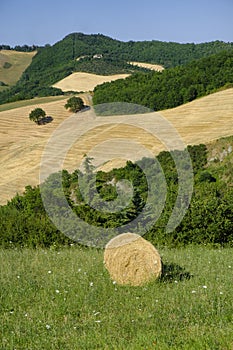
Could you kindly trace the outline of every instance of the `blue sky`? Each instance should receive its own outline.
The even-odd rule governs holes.
[[[132,0],[121,0],[115,1],[99,0],[67,0],[0,0],[0,44],[19,45],[26,44],[30,45],[34,44],[43,45],[47,43],[53,44],[71,32],[96,33],[101,33],[114,38],[125,41],[132,40],[155,40],[185,42],[206,42],[216,40],[233,41],[233,0]]]

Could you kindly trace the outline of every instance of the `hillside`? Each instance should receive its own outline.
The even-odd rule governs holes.
[[[186,65],[168,69],[159,73],[155,72],[147,73],[138,73],[131,76],[126,79],[104,84],[96,87],[94,91],[93,103],[98,104],[118,101],[139,104],[147,107],[153,110],[161,110],[178,106],[216,91],[221,88],[233,87],[233,50],[228,52],[221,52],[217,54],[194,61]]]
[[[26,185],[35,185],[39,183],[39,170],[42,153],[46,143],[54,131],[70,114],[65,110],[64,106],[66,99],[41,104],[37,102],[33,105],[0,112],[0,160],[1,174],[0,181],[1,205],[15,195],[17,191],[22,192]],[[180,134],[186,144],[194,144],[207,143],[215,139],[226,136],[233,135],[232,119],[233,103],[233,89],[228,89],[191,102],[182,106],[161,113],[171,122]],[[157,154],[165,147],[145,131],[120,124],[114,125],[114,117],[104,117],[109,119],[111,125],[99,127],[89,132],[71,148],[65,160],[64,167],[69,170],[74,170],[81,161],[84,154],[92,150],[91,154],[101,165],[102,155],[111,159],[116,158],[117,166],[125,165],[125,160],[119,159],[119,143],[114,146],[109,147],[109,142],[104,145],[103,141],[113,138],[128,139],[136,139],[140,144],[144,144],[146,148]],[[29,121],[28,116],[31,110],[38,106],[43,108],[47,114],[54,118],[53,122],[43,126],[39,126]],[[133,143],[127,142],[128,146],[124,150],[127,159],[136,160],[137,156]],[[80,123],[88,117],[88,111],[77,116],[76,128],[79,128]],[[106,170],[111,169],[116,163],[105,164]],[[86,104],[89,97],[84,95]],[[100,148],[93,149],[97,144]]]
[[[15,84],[20,78],[22,74],[29,65],[31,64],[32,60],[36,53],[36,51],[32,52],[22,52],[11,50],[0,50],[0,82],[3,82],[7,86],[11,86]]]
[[[53,87],[60,89],[64,92],[69,91],[85,92],[86,91],[93,91],[96,86],[105,82],[110,82],[119,79],[123,79],[129,76],[128,74],[122,74],[106,76],[99,75],[82,72],[75,72],[77,73],[72,73],[72,74],[53,85]]]
[[[153,41],[133,42],[135,41],[123,42],[110,38],[100,34],[94,35],[87,35],[80,33],[73,33],[51,46],[47,45],[39,48],[29,67],[26,69],[22,77],[15,87],[6,93],[0,93],[0,104],[18,100],[31,98],[37,96],[45,96],[62,94],[61,90],[50,88],[50,86],[74,72],[79,71],[103,75],[128,73],[132,73],[132,71],[145,70],[145,68],[130,65],[128,62],[140,62],[158,64],[168,68],[180,65],[184,65],[194,60],[222,51],[227,51],[232,50],[233,44],[217,41],[209,43],[197,44],[189,44],[169,43],[157,41]]]

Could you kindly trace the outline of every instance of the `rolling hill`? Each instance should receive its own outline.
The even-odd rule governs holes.
[[[37,52],[30,65],[24,72],[17,84],[6,93],[0,92],[0,104],[40,96],[45,96],[62,94],[62,91],[51,87],[54,84],[74,72],[84,72],[102,75],[119,74],[127,74],[133,71],[145,71],[146,68],[131,65],[127,62],[140,62],[150,64],[157,64],[167,68],[184,65],[194,60],[224,51],[232,51],[233,44],[216,41],[208,43],[196,44],[192,43],[186,44],[173,43],[162,42],[157,40],[137,42],[132,41],[124,42],[110,38],[101,34],[86,35],[82,33],[73,33],[68,35],[63,39],[51,46],[39,47]]]
[[[71,115],[64,107],[65,99],[40,104],[38,99],[34,105],[26,106],[0,112],[0,164],[1,168],[0,187],[1,198],[0,203],[4,204],[18,192],[22,192],[26,185],[35,185],[39,183],[39,172],[42,153],[47,142],[57,127]],[[186,144],[195,144],[206,143],[225,136],[233,135],[232,119],[233,115],[233,89],[228,89],[191,102],[179,107],[161,112],[161,113],[177,130]],[[123,125],[124,116],[120,116],[122,123],[114,124],[114,117],[109,117],[110,124],[106,126],[99,126],[85,134],[69,151],[64,163],[64,168],[74,170],[82,160],[84,154],[92,150],[91,154],[101,165],[101,156],[103,152],[111,159],[117,159],[102,165],[105,171],[116,166],[121,166],[125,163],[125,159],[119,159],[119,143],[114,147],[114,142],[110,148],[107,142],[104,149],[104,141],[114,138],[130,140],[134,139],[156,155],[165,148],[159,141],[145,131],[131,126]],[[53,122],[47,125],[39,126],[29,121],[28,115],[34,107],[42,107],[46,113],[54,118]],[[135,155],[134,144],[128,142],[128,149],[124,149],[127,158],[134,160],[139,155]],[[76,114],[76,121],[75,125],[78,129],[91,112]],[[82,95],[87,104],[89,100],[89,95]],[[95,149],[97,145],[101,146]]]
[[[32,60],[36,53],[36,51],[30,52],[20,52],[12,50],[0,50],[0,81],[4,83],[8,86],[12,86],[17,83],[25,69],[31,64]]]

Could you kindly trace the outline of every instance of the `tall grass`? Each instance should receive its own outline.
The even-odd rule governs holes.
[[[111,281],[103,263],[103,252],[93,249],[82,249],[75,246],[58,250],[0,250],[1,275],[0,288],[1,295],[0,310],[1,314],[0,339],[0,349],[8,350],[41,349],[47,350],[116,349],[180,349],[218,349],[233,350],[232,280],[233,274],[232,249],[211,250],[203,247],[192,247],[170,250],[160,249],[164,266],[164,273],[162,279],[141,287],[120,286]]]

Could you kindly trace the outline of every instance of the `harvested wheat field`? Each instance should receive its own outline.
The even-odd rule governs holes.
[[[141,62],[137,62],[131,61],[133,62],[128,62],[129,64],[140,67],[152,70],[159,71],[159,72],[165,69],[164,68],[162,65],[154,64],[147,63]]]
[[[113,81],[119,79],[123,79],[129,76],[129,74],[121,74],[106,76],[82,72],[75,72],[77,73],[72,73],[72,74],[53,85],[53,87],[60,88],[63,92],[70,91],[79,91],[77,92],[93,91],[96,86],[105,82],[108,82]]]
[[[79,132],[79,137],[72,144],[65,157],[63,167],[71,171],[77,168],[82,160],[84,154],[89,154],[95,158],[96,166],[101,166],[105,170],[124,165],[127,159],[136,160],[145,155],[141,149],[136,147],[136,143],[147,150],[149,154],[157,154],[162,150],[167,149],[165,145],[147,131],[146,128],[150,130],[156,126],[157,113],[153,112],[143,116],[143,128],[129,124],[129,118],[124,116],[100,117],[93,116],[93,110],[78,113],[69,118],[70,114],[64,107],[67,99],[46,103],[33,105],[0,112],[0,165],[1,169],[0,182],[0,205],[4,203],[15,195],[17,191],[21,193],[26,185],[35,185],[39,183],[39,176],[41,157],[46,144],[54,132],[63,121],[71,120],[70,130],[64,127],[69,144],[69,134],[76,130]],[[195,144],[206,143],[224,136],[233,135],[233,89],[229,89],[208,96],[179,107],[159,113],[176,128],[185,144]],[[41,107],[54,119],[51,123],[39,126],[29,120],[28,115],[36,107]],[[162,128],[158,126],[156,130],[158,138],[161,134],[168,144],[171,137],[170,131],[166,127]],[[63,147],[62,142],[54,146],[51,152],[57,155]],[[83,95],[85,102],[90,100],[89,94]],[[63,125],[58,131],[63,134]]]
[[[18,81],[22,74],[25,70],[30,64],[34,55],[38,52],[35,51],[31,52],[20,52],[12,50],[0,50],[0,81],[1,81],[8,85],[13,85]],[[8,68],[3,68],[6,67],[6,63],[9,63],[11,66]]]

